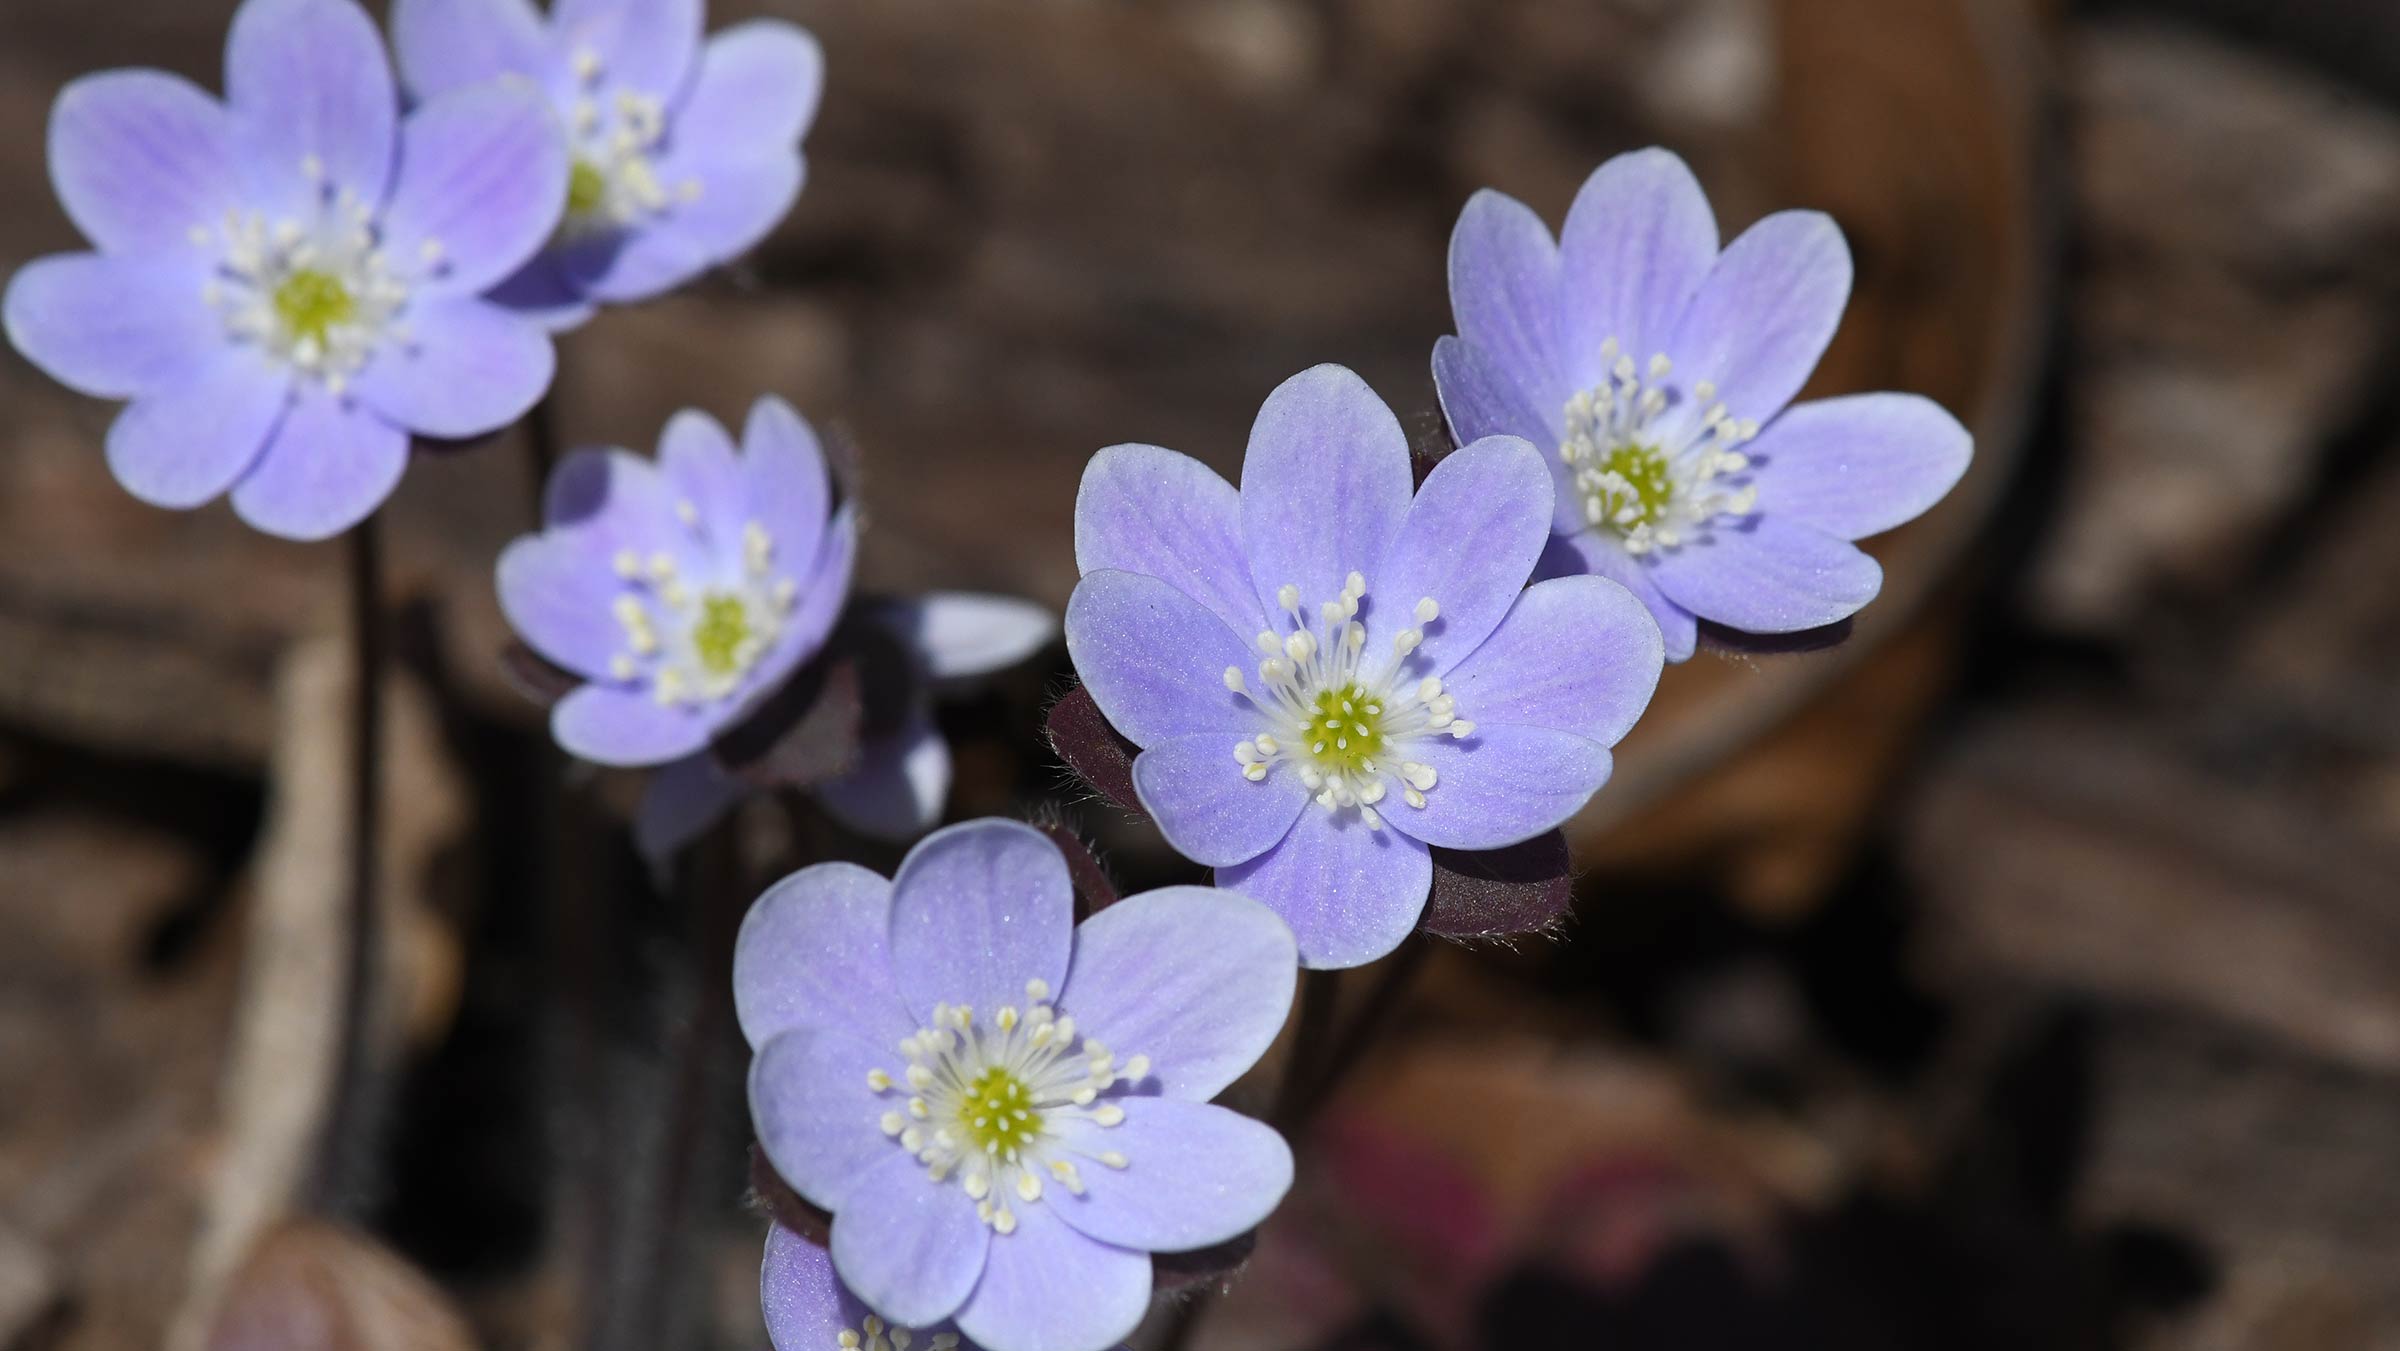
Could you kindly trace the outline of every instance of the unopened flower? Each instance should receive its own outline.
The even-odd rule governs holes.
[[[923,1329],[892,1324],[869,1308],[841,1283],[827,1252],[778,1224],[770,1228],[761,1265],[760,1292],[766,1326],[774,1351],[980,1351],[948,1321]]]
[[[748,1088],[759,1141],[777,1171],[805,1200],[832,1213],[831,1259],[842,1281],[875,1316],[909,1330],[952,1327],[989,1351],[1096,1351],[1122,1340],[1140,1321],[1151,1297],[1151,1253],[1212,1247],[1256,1227],[1289,1190],[1293,1159],[1273,1129],[1207,1101],[1255,1063],[1285,1022],[1296,976],[1291,932],[1258,903],[1215,889],[1178,886],[1129,897],[1075,926],[1068,868],[1055,846],[1028,825],[985,819],[941,829],[914,847],[890,881],[850,864],[820,864],[785,879],[755,905],[737,941],[734,995],[742,1030],[756,1051]]]
[[[1560,825],[1609,777],[1612,746],[1646,707],[1662,667],[1657,627],[1624,588],[1598,578],[1565,578],[1525,588],[1548,531],[1554,489],[1539,452],[1515,437],[1487,437],[1448,456],[1414,493],[1407,440],[1392,412],[1348,369],[1325,365],[1290,379],[1269,397],[1252,431],[1238,492],[1192,458],[1149,445],[1105,449],[1087,468],[1075,513],[1079,583],[1065,616],[1068,651],[1094,700],[1118,731],[1143,749],[1132,770],[1140,800],[1177,851],[1215,869],[1218,883],[1266,901],[1294,927],[1307,966],[1350,967],[1389,953],[1418,922],[1433,879],[1428,845],[1477,851],[1513,845]]]
[[[815,116],[822,84],[823,54],[810,34],[788,23],[763,19],[738,25],[702,43],[703,0],[559,0],[545,19],[528,0],[395,0],[393,39],[405,86],[418,99],[512,74],[533,81],[551,97],[570,141],[571,169],[562,194],[566,214],[551,245],[499,294],[555,328],[581,323],[598,303],[629,303],[663,293],[755,246],[789,210],[803,182],[800,141]]]
[[[911,667],[901,696],[906,705],[896,727],[864,736],[850,770],[812,788],[816,798],[835,818],[863,834],[901,843],[922,834],[940,821],[952,780],[952,753],[933,716],[938,697],[972,688],[977,679],[1023,662],[1057,635],[1057,617],[1038,605],[1012,597],[936,591],[911,599],[873,603],[865,617],[887,632]],[[635,839],[642,853],[657,866],[724,816],[749,790],[705,750],[661,768],[647,784],[635,821]]]
[[[1579,191],[1558,242],[1524,204],[1486,189],[1468,202],[1451,240],[1449,284],[1459,334],[1439,339],[1432,363],[1444,410],[1460,441],[1501,433],[1526,438],[1551,453],[1558,482],[1554,547],[1544,570],[1594,572],[1633,589],[1660,622],[1671,661],[1693,653],[1697,618],[1756,633],[1789,633],[1831,624],[1853,615],[1880,590],[1881,568],[1851,542],[1910,521],[1943,496],[1967,468],[1972,440],[1951,414],[1918,395],[1876,393],[1791,405],[1834,334],[1851,289],[1851,259],[1838,226],[1820,212],[1786,211],[1763,218],[1720,253],[1713,211],[1687,166],[1671,152],[1651,148],[1604,163]]]
[[[569,753],[596,763],[624,766],[662,765],[697,752],[820,647],[847,599],[856,543],[853,509],[832,510],[828,471],[813,430],[782,400],[767,397],[752,408],[738,453],[724,429],[707,415],[687,410],[668,422],[655,463],[622,450],[580,450],[559,463],[546,489],[543,531],[512,542],[496,565],[500,603],[514,629],[540,655],[586,681],[552,709],[553,736]]]
[[[556,227],[567,169],[548,107],[522,82],[459,91],[402,116],[381,38],[354,0],[245,0],[229,33],[223,104],[176,76],[145,70],[110,71],[74,82],[58,97],[50,128],[51,175],[67,212],[97,251],[41,258],[16,273],[4,301],[9,341],[52,377],[89,396],[130,401],[106,436],[110,470],[134,496],[163,507],[194,508],[230,490],[235,511],[257,529],[298,539],[329,536],[367,516],[391,493],[406,465],[411,433],[451,439],[488,433],[522,416],[549,386],[553,349],[540,329],[479,297],[533,254]]]

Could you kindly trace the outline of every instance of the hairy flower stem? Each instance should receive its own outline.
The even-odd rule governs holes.
[[[380,864],[381,801],[386,635],[382,603],[382,558],[377,523],[371,515],[348,535],[349,628],[353,686],[348,895],[349,923],[339,1062],[313,1189],[320,1209],[337,1210],[364,1190],[364,1172],[375,1151],[371,1140],[374,1038],[372,1025],[378,1004],[377,957],[382,935],[375,888]]]

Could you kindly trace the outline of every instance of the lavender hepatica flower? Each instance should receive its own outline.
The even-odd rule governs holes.
[[[775,1351],[979,1351],[948,1322],[925,1330],[894,1325],[872,1311],[840,1281],[827,1252],[778,1224],[770,1229],[761,1266],[760,1281],[761,1302],[769,1337]]]
[[[1098,1351],[1131,1333],[1150,1301],[1153,1252],[1206,1248],[1254,1228],[1289,1190],[1293,1158],[1273,1129],[1207,1102],[1253,1064],[1283,1026],[1295,985],[1294,942],[1287,927],[1257,902],[1213,888],[1173,887],[1130,897],[1075,926],[1068,868],[1055,846],[1030,826],[988,819],[941,829],[912,849],[890,881],[850,864],[820,864],[789,877],[762,897],[744,923],[735,954],[735,1007],[755,1054],[748,1090],[759,1141],[780,1175],[809,1202],[832,1213],[831,1264],[868,1311],[907,1329],[954,1329],[990,1351]]]
[[[980,678],[1021,663],[1056,637],[1057,617],[1038,605],[1012,597],[937,591],[909,599],[871,604],[865,617],[891,634],[909,665],[904,711],[893,728],[863,738],[855,764],[838,777],[814,787],[816,798],[836,820],[865,835],[902,843],[926,832],[939,821],[948,799],[953,767],[950,749],[935,721],[933,705],[944,695],[971,690]],[[635,820],[636,845],[655,867],[724,817],[749,789],[705,750],[662,768],[648,783]]]
[[[569,131],[573,154],[562,225],[547,249],[499,292],[502,298],[558,329],[583,322],[597,303],[624,303],[656,296],[753,247],[787,213],[803,182],[800,140],[814,118],[822,85],[822,55],[812,36],[788,23],[763,20],[738,25],[702,43],[702,0],[558,0],[546,18],[527,0],[395,0],[394,42],[405,84],[420,99],[508,74],[528,78],[547,91]]]
[[[169,508],[194,508],[230,490],[235,511],[257,529],[292,538],[324,538],[371,514],[402,477],[412,433],[449,438],[486,434],[520,417],[546,390],[554,368],[550,340],[534,326],[478,297],[525,262],[555,228],[567,172],[556,126],[542,100],[523,85],[492,85],[432,100],[402,120],[387,59],[373,24],[352,0],[245,0],[229,33],[224,104],[172,74],[121,70],[79,79],[59,96],[50,125],[50,167],[63,206],[96,250],[38,259],[15,274],[3,306],[9,341],[52,377],[86,395],[129,402],[105,438],[109,468],[136,498]]]
[[[1966,470],[1970,435],[1941,407],[1914,394],[1878,393],[1791,404],[1832,337],[1851,289],[1851,260],[1839,228],[1820,212],[1786,211],[1763,218],[1720,253],[1715,216],[1690,170],[1673,153],[1652,148],[1609,160],[1580,189],[1558,242],[1527,206],[1487,189],[1468,202],[1450,242],[1450,291],[1459,334],[1439,339],[1432,362],[1443,408],[1459,439],[1515,434],[1555,453],[1557,538],[1545,570],[1599,573],[1631,588],[1659,620],[1672,661],[1692,655],[1699,618],[1753,633],[1793,633],[1847,619],[1878,594],[1882,570],[1852,542],[1911,520],[1940,499]]]
[[[512,626],[536,652],[586,681],[553,708],[552,733],[562,748],[585,760],[616,766],[661,765],[698,752],[820,647],[846,601],[857,542],[853,509],[831,510],[831,486],[819,443],[809,425],[783,401],[768,397],[752,408],[738,452],[723,428],[707,415],[687,410],[668,422],[655,463],[621,450],[582,450],[561,461],[546,488],[543,531],[512,542],[496,565],[500,603]]]
[[[1292,924],[1306,966],[1356,966],[1390,952],[1416,923],[1430,892],[1430,845],[1472,851],[1505,847],[1552,829],[1580,809],[1610,774],[1610,748],[1644,710],[1662,669],[1658,628],[1624,587],[1597,577],[1562,578],[1525,587],[1547,536],[1554,489],[1539,452],[1513,436],[1487,437],[1446,457],[1413,494],[1408,442],[1392,412],[1349,370],[1325,365],[1290,379],[1269,397],[1252,431],[1238,492],[1194,459],[1150,445],[1105,449],[1086,470],[1075,514],[1080,581],[1064,622],[1070,654],[1094,700],[1118,731],[1143,748],[1132,769],[1138,797],[1178,852],[1216,869],[1217,883],[1262,899]]]

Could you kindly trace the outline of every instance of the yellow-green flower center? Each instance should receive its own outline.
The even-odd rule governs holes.
[[[747,609],[739,597],[722,593],[711,593],[702,599],[700,617],[692,632],[693,648],[703,669],[712,675],[723,676],[735,673],[742,665],[743,649],[753,635]]]
[[[1043,1116],[1033,1109],[1031,1097],[1023,1080],[1011,1070],[993,1065],[968,1082],[959,1107],[959,1125],[976,1147],[993,1157],[1009,1161],[1040,1136],[1043,1126]]]
[[[323,348],[331,331],[352,321],[357,312],[357,301],[339,278],[321,271],[300,268],[287,275],[273,292],[272,307],[286,334],[294,340],[307,339]]]
[[[1380,698],[1369,694],[1353,681],[1322,690],[1314,697],[1307,725],[1309,751],[1317,763],[1329,771],[1348,773],[1362,770],[1385,750],[1381,727],[1384,708]]]
[[[566,212],[570,216],[587,216],[601,209],[606,203],[609,186],[606,174],[598,167],[586,160],[578,159],[571,166],[568,179]]]
[[[1602,476],[1615,476],[1594,492],[1601,509],[1600,519],[1616,526],[1621,532],[1656,523],[1672,499],[1675,487],[1666,456],[1658,449],[1638,444],[1626,444],[1609,451],[1597,464]]]

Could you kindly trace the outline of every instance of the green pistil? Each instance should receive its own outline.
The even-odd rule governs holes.
[[[310,339],[322,347],[332,330],[351,321],[356,313],[356,301],[338,278],[323,272],[304,269],[290,273],[276,289],[272,301],[276,316],[293,339]]]
[[[586,161],[578,159],[572,165],[569,174],[566,211],[570,217],[585,216],[595,213],[605,205],[608,193],[608,180],[603,171]]]
[[[1613,475],[1627,486],[1602,488],[1597,494],[1602,508],[1602,520],[1623,531],[1655,523],[1671,500],[1675,489],[1665,454],[1653,448],[1628,443],[1613,450],[1600,460],[1598,468],[1603,475]]]
[[[712,593],[702,599],[701,618],[693,630],[693,647],[701,665],[710,675],[723,676],[734,674],[740,668],[742,651],[753,635],[746,608],[738,597]]]
[[[1032,1108],[1030,1096],[1022,1080],[1008,1069],[993,1066],[970,1082],[960,1109],[959,1125],[983,1152],[996,1158],[1012,1159],[1035,1140],[1042,1130],[1042,1116]]]
[[[1384,751],[1384,741],[1380,728],[1383,707],[1380,700],[1370,697],[1354,683],[1321,691],[1315,699],[1307,725],[1308,747],[1314,759],[1330,771],[1358,772]]]

